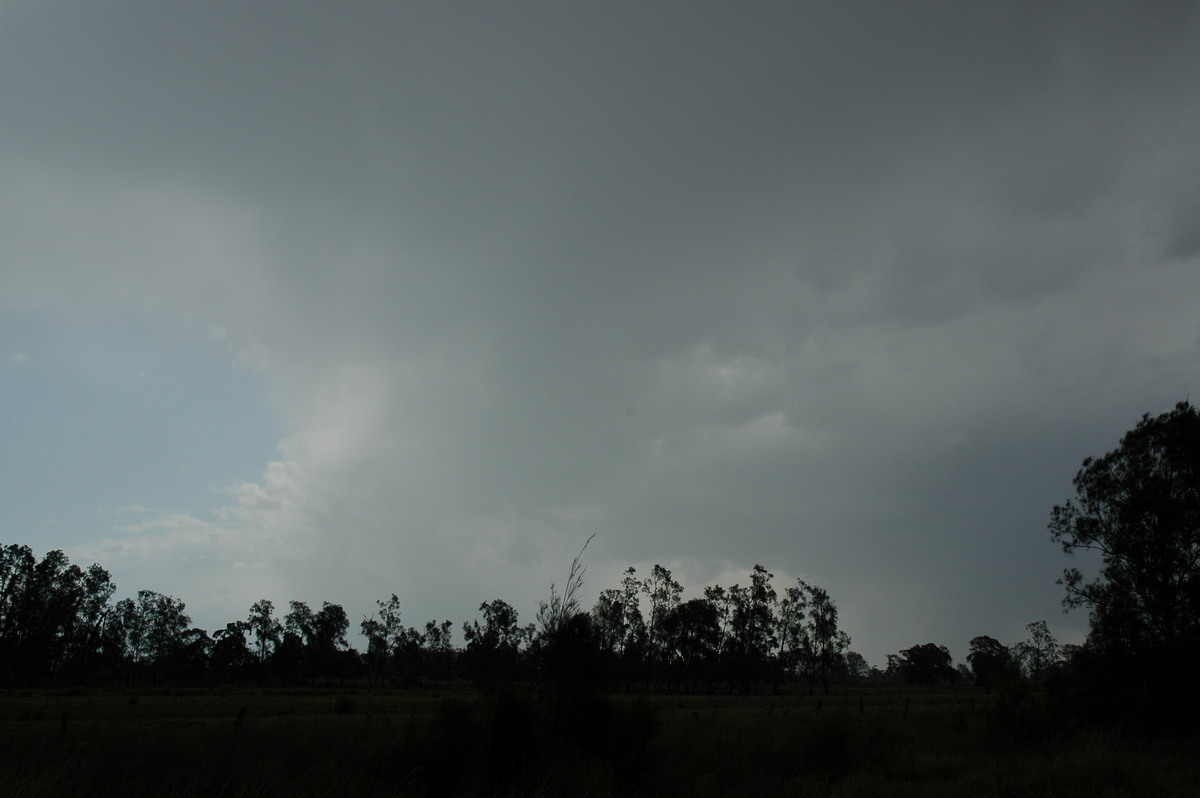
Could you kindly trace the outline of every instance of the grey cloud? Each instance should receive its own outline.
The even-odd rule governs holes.
[[[0,202],[7,251],[0,307],[129,313],[193,330],[221,329],[232,354],[253,367],[287,427],[284,460],[262,480],[310,479],[298,562],[255,561],[280,590],[308,585],[348,604],[403,586],[416,611],[468,613],[488,595],[460,596],[451,581],[531,602],[563,552],[600,530],[605,561],[682,560],[697,575],[765,563],[830,585],[873,657],[927,634],[973,635],[1056,608],[1054,548],[1042,541],[1046,510],[1068,490],[1073,467],[1146,411],[1171,405],[1195,383],[1194,216],[1200,33],[1192,7],[1081,3],[741,5],[496,3],[213,3],[186,5],[33,3],[7,11],[0,33],[0,106],[0,168],[10,190]],[[177,531],[181,547],[206,537]]]

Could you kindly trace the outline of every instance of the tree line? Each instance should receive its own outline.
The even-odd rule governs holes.
[[[38,559],[27,545],[0,546],[0,684],[27,686],[122,680],[130,683],[215,682],[297,685],[365,680],[374,685],[400,685],[465,677],[482,684],[518,680],[564,683],[578,681],[683,689],[754,688],[788,678],[806,678],[811,686],[847,672],[849,637],[838,628],[836,607],[825,590],[801,581],[778,595],[765,568],[755,565],[748,586],[707,587],[702,598],[682,600],[683,588],[667,568],[656,564],[644,580],[630,566],[619,587],[603,591],[591,612],[582,610],[577,599],[583,570],[577,557],[562,596],[552,587],[550,600],[541,603],[535,623],[521,624],[517,610],[501,598],[480,605],[478,618],[461,625],[465,646],[455,646],[452,620],[431,620],[418,627],[405,625],[397,595],[377,601],[375,610],[358,625],[368,645],[363,653],[349,645],[350,617],[341,605],[324,601],[318,610],[299,600],[278,609],[268,598],[253,603],[246,616],[212,633],[192,626],[183,600],[147,589],[115,602],[116,584],[99,563],[82,569],[58,549]]]
[[[971,670],[954,668],[947,648],[928,643],[889,656],[887,670],[871,669],[839,626],[837,607],[826,590],[801,579],[779,591],[766,567],[754,565],[746,585],[704,587],[702,596],[683,600],[683,587],[666,567],[656,564],[644,579],[630,566],[618,586],[601,591],[590,612],[579,605],[583,552],[574,560],[562,594],[552,585],[550,599],[540,603],[535,622],[521,625],[517,610],[501,598],[480,604],[478,618],[461,625],[465,647],[455,646],[452,620],[431,620],[417,627],[404,624],[400,599],[393,593],[358,625],[368,645],[362,653],[349,644],[350,617],[341,605],[324,601],[318,610],[299,600],[278,609],[268,598],[253,603],[246,616],[212,633],[192,626],[183,600],[146,589],[113,603],[116,587],[107,571],[96,563],[83,570],[56,549],[38,560],[27,545],[0,546],[0,684],[28,686],[115,680],[133,684],[200,683],[311,685],[364,681],[373,685],[400,686],[467,678],[485,686],[520,680],[576,689],[598,686],[710,692],[775,688],[788,681],[828,692],[831,679],[865,679],[926,684],[972,678],[989,689],[1006,667],[1035,677],[1057,658],[1046,652],[1043,665],[1024,667],[1026,643],[1009,650],[990,637],[972,640]]]
[[[827,591],[802,579],[777,591],[766,568],[755,564],[746,585],[704,587],[701,595],[684,601],[682,585],[660,564],[643,577],[628,567],[619,585],[602,591],[590,611],[581,606],[582,548],[560,593],[553,584],[533,623],[521,625],[516,609],[500,598],[480,605],[478,618],[462,625],[465,647],[455,647],[451,620],[405,626],[395,593],[359,624],[368,646],[361,654],[347,643],[351,619],[341,605],[325,602],[317,609],[293,600],[282,614],[266,599],[254,603],[246,617],[212,633],[193,627],[182,600],[150,590],[113,602],[116,586],[100,564],[81,568],[56,549],[38,560],[27,545],[0,546],[0,685],[40,685],[123,679],[131,683],[206,681],[312,684],[359,679],[388,685],[466,677],[482,684],[524,679],[564,687],[598,685],[700,691],[765,689],[798,679],[812,692],[838,678],[870,678],[926,684],[970,678],[986,690],[1016,684],[1049,685],[1078,713],[1136,723],[1194,724],[1197,706],[1194,691],[1175,688],[1190,681],[1200,650],[1200,414],[1186,401],[1158,417],[1144,416],[1113,451],[1099,458],[1086,457],[1074,481],[1077,496],[1052,510],[1048,531],[1067,555],[1093,551],[1102,564],[1091,580],[1075,567],[1064,570],[1065,606],[1088,608],[1090,631],[1082,647],[1058,647],[1044,621],[1029,625],[1030,639],[1010,647],[987,635],[972,639],[966,665],[954,666],[947,648],[928,642],[891,655],[884,670],[869,668],[838,624],[838,609]]]

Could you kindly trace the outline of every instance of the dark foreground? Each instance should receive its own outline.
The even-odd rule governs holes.
[[[966,689],[843,688],[828,697],[799,694],[714,696],[617,694],[604,697],[556,696],[543,692],[488,693],[459,687],[395,691],[254,689],[10,691],[0,694],[0,796],[151,796],[361,795],[366,796],[574,795],[716,796],[762,794],[812,796],[1195,795],[1200,781],[1200,743],[1195,737],[1147,738],[1056,721],[1035,694],[1015,705]]]

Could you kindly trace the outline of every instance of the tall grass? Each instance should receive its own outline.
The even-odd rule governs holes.
[[[1060,722],[1033,696],[1014,709],[965,690],[846,690],[819,698],[793,694],[750,696],[597,696],[526,691],[489,694],[459,688],[440,691],[286,692],[254,690],[156,692],[80,691],[70,694],[34,692],[0,694],[0,795],[10,798],[29,796],[224,796],[353,794],[366,796],[709,795],[789,794],[802,796],[951,795],[1193,795],[1200,780],[1200,746],[1195,738],[1147,740]]]

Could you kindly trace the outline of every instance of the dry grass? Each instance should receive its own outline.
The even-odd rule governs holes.
[[[1053,795],[1057,796],[1192,795],[1200,779],[1200,747],[1195,739],[1140,740],[1054,721],[1035,699],[1015,709],[999,707],[974,690],[848,689],[830,695],[686,696],[617,694],[605,700],[582,697],[563,699],[540,693],[484,695],[462,685],[436,691],[120,690],[0,693],[0,796],[12,797],[112,795],[243,796],[270,795],[722,795],[778,794],[824,796]]]

